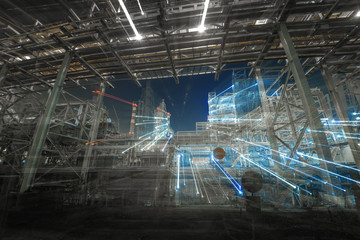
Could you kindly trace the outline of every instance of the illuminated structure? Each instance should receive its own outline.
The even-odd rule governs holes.
[[[52,224],[57,227],[67,225],[60,234],[49,238],[73,239],[83,235],[85,240],[97,236],[108,238],[106,228],[94,233],[88,219],[95,220],[91,206],[115,207],[105,214],[120,211],[107,219],[122,219],[112,224],[97,224],[108,227],[125,227],[111,235],[121,239],[170,239],[165,233],[180,239],[198,239],[250,239],[271,237],[280,239],[267,228],[258,228],[256,220],[279,218],[278,210],[293,214],[304,213],[299,219],[309,220],[310,224],[298,231],[317,233],[307,238],[324,239],[355,238],[359,233],[334,235],[335,224],[339,229],[355,230],[359,223],[347,214],[360,206],[360,134],[359,37],[360,9],[359,0],[225,0],[221,1],[209,0],[96,0],[51,0],[45,1],[1,0],[0,8],[0,236],[4,225],[13,224],[12,235],[5,235],[5,239],[46,238],[42,235],[27,235],[30,228],[32,234],[39,228],[30,225],[54,213],[54,218],[44,222],[49,228],[55,219],[77,219],[77,216],[58,217],[57,211],[66,207],[65,215],[70,212],[86,213],[79,224]],[[171,95],[165,86],[151,88],[156,79],[169,80],[174,86],[193,83],[187,77],[203,75],[204,84],[211,79],[224,83],[231,74],[233,82],[220,90],[208,94],[209,116],[207,121],[196,123],[196,131],[171,131],[170,117],[178,117],[171,101]],[[211,225],[206,215],[198,222],[186,219],[186,228],[179,227],[182,212],[188,204],[190,214],[202,208],[212,208],[206,214],[221,211],[221,222]],[[264,187],[253,196],[241,186],[244,173],[249,170],[258,171],[264,180]],[[273,215],[256,218],[247,207],[249,197],[261,198],[260,205]],[[125,98],[119,90],[108,93],[109,88],[124,89],[131,98],[125,111],[109,107],[109,101]],[[151,221],[135,220],[124,221],[134,210],[140,216],[151,215]],[[174,232],[160,231],[141,232],[157,225],[178,228]],[[330,218],[333,223],[321,222],[322,229],[312,231],[317,224],[312,218],[325,213],[321,220]],[[227,154],[223,160],[214,159],[212,153],[217,146],[223,148]],[[340,220],[332,214],[333,208],[349,211]],[[289,228],[285,239],[296,239],[299,232]],[[227,221],[228,211],[244,222]],[[141,98],[132,88],[143,87]],[[287,229],[283,220],[274,229]],[[164,101],[155,98],[155,93],[163,93]],[[221,224],[223,228],[220,235],[213,234]],[[43,209],[37,212],[42,206],[57,210],[52,212]],[[154,212],[161,207],[166,208],[166,213]],[[206,226],[206,231],[200,231],[196,224]],[[144,207],[154,207],[155,211],[144,211]],[[306,208],[321,209],[313,214]],[[251,214],[241,215],[244,207]],[[251,231],[244,230],[251,221]],[[192,118],[186,111],[184,117]],[[126,126],[119,126],[124,119]],[[298,219],[290,215],[289,220]]]

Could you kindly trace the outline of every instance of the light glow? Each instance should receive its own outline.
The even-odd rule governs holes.
[[[210,0],[205,0],[204,5],[204,9],[200,25],[199,24],[198,31],[200,32],[204,32],[206,28],[204,27],[206,26],[204,26],[207,13]]]
[[[124,0],[118,0],[120,5],[124,12],[133,30],[135,34],[135,39],[137,40],[141,40],[143,37],[140,35],[135,26],[127,9],[123,1]]]
[[[142,7],[140,3],[140,0],[137,0],[137,2],[139,6],[141,13],[141,15],[145,15],[144,14]]]

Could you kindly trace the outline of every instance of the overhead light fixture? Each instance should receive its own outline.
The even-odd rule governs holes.
[[[355,16],[358,17],[360,17],[360,11],[359,9]]]
[[[133,30],[135,34],[135,39],[137,40],[141,40],[143,37],[140,35],[135,26],[127,9],[123,1],[124,0],[119,0],[120,5],[124,12]]]
[[[198,31],[200,32],[204,32],[206,30],[205,25],[204,27],[206,17],[209,4],[210,0],[205,0],[204,5],[204,9],[200,25],[199,24]]]
[[[141,15],[144,15],[144,13],[140,3],[140,0],[137,0],[141,13]]]

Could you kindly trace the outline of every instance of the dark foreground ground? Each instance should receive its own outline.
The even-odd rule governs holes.
[[[318,240],[333,239],[339,240],[344,239],[360,239],[360,224],[355,212],[332,209],[292,212],[263,212],[257,216],[251,215],[234,208],[205,207],[187,208],[153,208],[149,207],[105,208],[98,208],[83,207],[79,208],[68,208],[56,211],[52,210],[41,210],[32,209],[17,211],[9,211],[3,239],[7,240],[14,239],[58,240],[83,239],[89,240],[96,239],[110,240],[114,239],[139,240],[148,240],[153,239],[160,240],[179,239],[183,240],[240,239],[314,239]]]

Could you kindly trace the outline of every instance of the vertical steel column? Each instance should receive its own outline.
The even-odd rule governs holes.
[[[29,155],[26,161],[23,174],[23,178],[20,190],[20,193],[24,193],[32,184],[36,173],[38,163],[40,159],[43,146],[47,136],[50,124],[51,119],[53,114],[60,94],[62,90],[65,78],[69,68],[72,57],[72,53],[67,52],[61,66],[56,79],[55,83],[47,101],[45,106],[45,110],[40,119],[37,126],[31,146],[29,151]]]
[[[0,72],[0,87],[1,87],[3,83],[6,78],[6,77],[8,70],[7,63],[6,63],[2,65]],[[0,132],[2,131],[3,125],[3,121],[2,116],[5,112],[6,110],[3,106],[3,109],[1,109],[0,116]]]
[[[320,158],[332,161],[332,157],[330,149],[329,150],[327,139],[325,134],[323,128],[319,113],[316,106],[306,77],[299,58],[296,51],[285,24],[281,23],[278,32],[280,39],[285,51],[287,57],[289,61],[289,65],[292,71],[295,81],[296,85],[298,89],[305,113],[309,121],[309,125],[312,131],[311,133],[316,149],[317,153]]]
[[[132,106],[132,112],[130,124],[129,135],[133,135],[131,136],[134,137],[134,132],[135,126],[136,116],[137,104],[133,103]]]
[[[102,118],[102,112],[103,98],[103,94],[98,94],[97,96],[96,105],[95,111],[96,115],[93,122],[92,122],[90,130],[90,138],[89,142],[93,142],[97,140],[98,131],[101,118]],[[88,171],[91,164],[93,150],[94,146],[92,144],[88,144],[86,149],[82,166],[81,174],[82,184],[86,184],[87,181]],[[105,92],[105,83],[101,81],[100,87],[100,91],[103,93]]]
[[[279,151],[275,134],[274,126],[272,124],[272,120],[270,107],[267,99],[266,92],[266,91],[262,77],[261,70],[260,68],[256,68],[255,72],[261,99],[263,113],[264,113],[265,122],[267,129],[268,136],[272,152],[272,157],[275,161],[280,162],[281,162],[281,160],[278,151]],[[279,171],[279,166],[276,164],[274,164],[275,169],[278,173]]]
[[[340,96],[336,89],[335,85],[334,80],[331,73],[326,64],[321,65],[321,71],[325,82],[336,110],[338,116],[341,121],[349,121],[349,118],[345,107],[341,100]],[[358,168],[360,169],[360,149],[357,144],[355,140],[351,138],[351,136],[355,132],[352,126],[348,126],[344,125],[343,128],[345,133],[348,134],[346,137],[357,167]]]
[[[8,70],[7,63],[6,63],[2,65],[0,72],[0,87],[1,87],[6,77]]]

